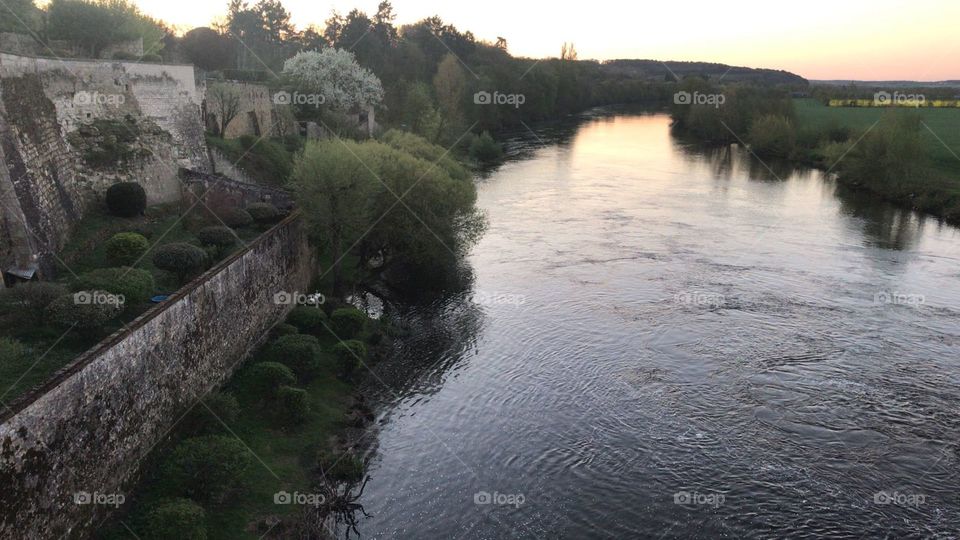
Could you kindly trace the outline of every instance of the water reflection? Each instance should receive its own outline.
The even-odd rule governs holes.
[[[955,228],[927,226],[915,215],[838,190],[817,171],[798,171],[784,164],[763,164],[735,147],[707,149],[673,138],[664,115],[616,115],[548,126],[535,137],[517,133],[514,157],[481,182],[480,204],[489,214],[491,229],[469,257],[475,274],[470,291],[447,295],[404,315],[412,326],[397,363],[384,363],[378,444],[364,505],[374,517],[361,522],[361,533],[374,538],[589,538],[950,537],[959,530],[960,442],[960,235]],[[924,298],[922,303],[877,302],[884,291]]]

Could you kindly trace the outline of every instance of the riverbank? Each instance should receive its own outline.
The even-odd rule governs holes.
[[[149,454],[135,492],[109,521],[97,537],[111,539],[129,538],[131,533],[142,539],[161,538],[256,539],[327,535],[331,525],[350,518],[336,508],[358,490],[364,474],[362,443],[367,440],[372,414],[358,390],[364,369],[389,355],[392,327],[387,321],[368,319],[355,309],[330,299],[321,306],[297,306],[288,318],[274,327],[266,343],[252,354],[220,391],[201,400],[180,420],[164,443]]]

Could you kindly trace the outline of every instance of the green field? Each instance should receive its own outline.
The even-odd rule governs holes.
[[[929,143],[929,154],[934,168],[948,174],[960,184],[960,126],[960,109],[954,108],[918,109],[924,122],[929,129],[924,131],[923,135]],[[880,108],[828,107],[814,99],[795,99],[794,103],[800,130],[809,129],[821,130],[831,126],[847,126],[853,129],[857,137],[879,120],[886,110]]]

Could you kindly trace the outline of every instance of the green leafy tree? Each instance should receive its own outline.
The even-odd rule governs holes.
[[[173,451],[164,466],[164,476],[177,491],[194,499],[204,501],[221,502],[244,485],[245,474],[252,463],[252,457],[240,441],[232,437],[217,435],[209,435],[184,440]]]

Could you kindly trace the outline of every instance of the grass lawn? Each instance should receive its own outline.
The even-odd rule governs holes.
[[[922,108],[918,110],[929,130],[924,129],[923,135],[928,144],[933,166],[938,170],[951,175],[960,184],[960,144],[960,108]],[[822,129],[832,126],[847,126],[855,130],[856,138],[880,119],[886,109],[878,108],[838,107],[827,107],[816,99],[794,99],[799,129]]]
[[[918,112],[927,128],[922,128],[921,134],[928,148],[929,163],[915,175],[881,187],[874,187],[868,182],[862,182],[857,187],[873,191],[887,200],[941,217],[953,222],[960,222],[960,138],[960,108],[919,108]],[[796,99],[794,101],[799,131],[822,131],[832,127],[848,127],[853,130],[852,139],[857,140],[887,112],[882,108],[828,107],[813,99]]]

